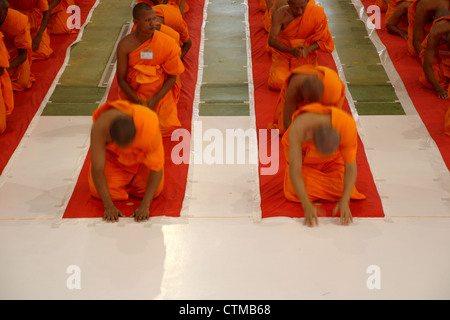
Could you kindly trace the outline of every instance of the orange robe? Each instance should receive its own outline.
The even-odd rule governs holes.
[[[168,35],[176,41],[176,43],[179,43],[181,47],[180,37],[179,33],[175,31],[175,30],[168,26],[163,24],[157,23],[158,28],[159,26],[159,31],[167,35]],[[132,31],[132,32],[136,30],[136,26],[134,25],[133,24]]]
[[[167,5],[171,5],[176,7],[180,10],[179,5],[180,7],[181,0],[168,0],[166,4]],[[138,0],[137,3],[146,3],[150,5],[150,6],[154,6],[154,4],[152,0]],[[190,8],[190,7],[186,0],[185,3],[184,10],[184,14],[188,12]]]
[[[189,32],[187,24],[181,15],[180,11],[175,7],[171,5],[158,5],[153,7],[154,10],[157,16],[164,18],[164,24],[170,27],[176,31],[180,34],[180,39],[182,43],[186,43],[190,38]]]
[[[448,91],[450,96],[450,52],[448,48],[446,43],[436,48],[435,53],[435,59],[432,67],[435,75],[437,79],[443,88]],[[419,78],[420,82],[427,88],[434,89],[434,88],[425,76],[423,71]],[[422,44],[422,51],[420,55],[421,60],[423,65],[423,60],[425,51],[427,47],[428,37],[430,35],[427,35]],[[450,20],[450,16],[444,16],[434,21],[432,25],[433,26],[438,22],[444,20]]]
[[[264,15],[262,16],[262,20],[264,28],[267,32],[270,32],[270,30],[272,23],[272,13],[277,0],[273,0],[273,4],[271,8],[264,10]],[[309,0],[309,3],[315,4],[315,1],[313,0]],[[266,1],[264,0],[260,0],[264,2],[264,6],[266,7]]]
[[[158,119],[156,114],[148,108],[121,100],[122,101],[115,101],[107,102],[94,111],[93,116],[94,123],[100,117],[102,113],[112,108],[116,109],[132,117],[136,128],[136,136],[133,142],[129,146],[122,148],[113,143],[106,145],[106,153],[105,174],[110,194],[113,201],[127,200],[130,195],[142,198],[145,192],[150,171],[160,171],[164,169],[164,149],[161,134],[159,130]],[[93,197],[100,198],[92,178],[92,173],[90,167],[88,179],[90,190]],[[159,195],[163,188],[164,180],[163,178],[154,197]]]
[[[356,125],[351,115],[335,107],[326,107],[318,103],[314,103],[305,106],[297,110],[293,117],[293,121],[298,116],[304,112],[310,112],[322,114],[331,114],[332,126],[340,135],[340,145],[338,150],[332,155],[328,156],[324,156],[319,153],[315,147],[313,141],[303,142],[302,149],[302,175],[305,185],[306,191],[311,201],[337,201],[341,198],[343,190],[343,183],[345,171],[345,164],[349,164],[354,162],[356,158],[357,148],[357,134]],[[282,138],[282,142],[287,162],[284,180],[284,192],[285,196],[289,201],[300,202],[291,181],[289,174],[289,128]],[[362,194],[354,187],[351,194],[351,199],[365,199],[365,195]]]
[[[159,31],[155,31],[153,37],[142,44],[128,56],[128,64],[127,81],[130,86],[138,97],[144,101],[153,96],[160,90],[167,78],[167,75],[179,75],[185,71],[184,66],[180,58],[180,47],[171,37]],[[163,136],[170,136],[174,129],[179,128],[181,124],[178,118],[177,109],[177,105],[181,90],[178,80],[170,91],[161,99],[155,109],[160,121],[160,128]],[[152,59],[141,59],[141,53],[149,52],[153,52]],[[128,98],[119,87],[119,97],[123,100]]]
[[[386,5],[387,4],[383,1],[385,0],[376,0],[376,4],[379,8],[380,7],[381,12],[386,12],[388,8]]]
[[[3,40],[4,36],[0,31],[0,69],[3,68],[3,73],[0,77],[0,135],[6,130],[6,122],[7,116],[11,114],[14,108],[14,99],[12,86],[9,74],[6,69],[9,68],[9,56],[8,51]]]
[[[387,25],[387,23],[401,2],[414,2],[414,0],[389,0],[389,5],[386,12],[385,17],[385,22]],[[409,28],[408,18],[406,14],[405,16],[400,19],[398,28],[406,30]]]
[[[9,8],[7,16],[4,22],[0,26],[0,32],[2,32],[4,36],[4,41],[9,53],[11,62],[18,54],[18,49],[28,49],[28,59],[16,68],[8,70],[11,79],[12,85],[14,91],[22,91],[31,87],[34,80],[34,78],[31,72],[32,54],[32,49],[31,47],[32,43],[28,21],[28,17],[16,10]]]
[[[71,29],[67,26],[67,22],[71,15],[71,14],[66,12],[69,6],[74,5],[74,0],[61,0],[61,2],[52,10],[49,22],[47,27],[49,34],[68,34],[75,33],[78,31]],[[53,0],[48,0],[49,5]]]
[[[286,91],[288,86],[291,75],[298,74],[316,75],[322,82],[324,86],[324,93],[320,103],[326,105],[334,106],[341,109],[345,99],[345,85],[334,70],[323,66],[318,66],[304,65],[294,69],[291,74],[286,80],[282,88],[278,98],[273,123],[269,124],[269,129],[278,129],[281,136],[287,130],[284,127],[284,108]],[[298,109],[302,105],[297,105]]]
[[[334,49],[334,42],[330,31],[328,27],[327,19],[323,8],[311,3],[308,3],[303,15],[294,19],[286,28],[279,33],[278,37],[278,41],[289,47],[309,46],[315,43],[319,44],[319,49],[311,53],[305,58],[295,59],[291,54],[279,51],[272,48],[272,63],[269,71],[268,82],[270,88],[276,90],[280,90],[293,69],[301,65],[308,64],[315,66],[318,65],[318,50],[325,52],[332,52]]]
[[[419,55],[414,48],[413,44],[414,26],[416,11],[418,3],[422,0],[414,0],[414,2],[409,6],[408,11],[408,42],[407,40],[408,46],[408,51],[411,56],[418,57]],[[431,30],[432,22],[428,23],[424,26],[424,37],[426,37],[430,31]]]
[[[30,33],[32,38],[34,38],[38,32],[40,28],[43,17],[43,12],[48,11],[49,7],[47,0],[17,0],[15,1],[10,1],[10,7],[14,9],[19,11],[27,16],[30,27]],[[33,52],[32,57],[33,60],[40,60],[49,58],[53,51],[50,46],[50,37],[46,28],[42,35],[39,47],[36,51]]]

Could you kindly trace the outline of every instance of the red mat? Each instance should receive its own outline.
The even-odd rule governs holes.
[[[53,55],[48,59],[40,61],[33,61],[31,70],[36,79],[31,88],[25,91],[14,93],[15,108],[12,113],[7,119],[7,129],[0,137],[0,174],[1,174],[20,142],[30,123],[35,115],[52,84],[57,74],[63,65],[66,55],[67,48],[76,40],[78,33],[68,35],[51,35],[51,46],[54,51]],[[81,23],[84,23],[96,0],[79,0],[75,3],[80,7],[81,17]]]
[[[271,62],[271,57],[265,50],[268,34],[264,29],[261,20],[262,13],[259,9],[259,0],[249,0],[249,13],[253,71],[256,117],[256,124],[258,129],[267,129],[267,125],[272,122],[279,91],[271,91],[267,85],[268,73]],[[305,216],[301,204],[287,201],[283,192],[283,186],[284,172],[286,163],[282,145],[279,141],[279,169],[276,175],[259,175],[260,185],[262,218],[276,217],[280,216],[296,218]],[[366,195],[367,199],[349,202],[353,217],[384,217],[384,211],[368,164],[363,145],[359,139],[357,156],[358,178],[356,184],[357,189]],[[336,66],[331,54],[319,54],[319,63],[337,71]],[[324,210],[326,216],[330,216],[336,203],[322,203],[321,206]],[[350,112],[347,100],[343,109]],[[270,138],[269,136],[268,148],[270,151]]]
[[[191,126],[193,105],[198,69],[198,54],[200,46],[201,27],[203,22],[203,14],[204,0],[191,0],[189,12],[185,14],[185,19],[188,25],[192,42],[192,46],[188,54],[184,57],[185,71],[180,77],[182,86],[180,99],[178,105],[178,115],[183,128],[191,132]],[[179,217],[180,215],[185,194],[187,177],[189,165],[185,164],[175,165],[171,159],[171,152],[174,146],[180,143],[176,141],[171,142],[170,138],[164,138],[165,158],[165,185],[163,190],[159,197],[153,200],[150,209],[150,217],[161,216]],[[65,212],[62,218],[98,218],[103,217],[104,209],[102,202],[91,197],[87,179],[90,160],[88,153],[78,180]],[[130,198],[129,200],[115,202],[117,208],[121,210],[125,216],[130,216],[134,210],[140,203],[142,199]],[[108,100],[115,100],[117,96],[118,85],[115,79],[108,94]]]
[[[410,56],[407,49],[407,41],[397,36],[393,35],[387,32],[385,26],[385,13],[381,13],[381,29],[377,29],[377,34],[384,45],[398,73],[401,78],[412,101],[418,113],[425,125],[430,135],[435,142],[439,150],[448,169],[450,169],[450,137],[444,133],[444,124],[445,114],[450,106],[450,100],[442,100],[437,97],[435,91],[424,87],[419,81],[419,77],[423,72],[421,61],[417,58]],[[361,0],[362,4],[366,7],[374,4],[374,0]]]

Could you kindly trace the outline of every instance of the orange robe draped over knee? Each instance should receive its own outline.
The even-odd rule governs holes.
[[[273,123],[269,124],[269,129],[278,129],[281,136],[287,130],[284,127],[284,108],[286,92],[291,76],[296,74],[315,75],[322,81],[324,88],[324,93],[320,103],[326,105],[334,106],[341,109],[345,99],[345,85],[334,70],[324,66],[319,66],[303,65],[292,70],[291,74],[286,80],[280,92],[277,102]],[[298,109],[302,105],[297,105]]]
[[[167,75],[179,75],[185,71],[184,66],[180,58],[180,47],[171,37],[159,31],[155,31],[153,37],[145,42],[131,53],[128,57],[128,62],[127,81],[130,86],[138,97],[144,101],[153,96],[160,90],[167,78]],[[177,105],[180,96],[181,88],[178,80],[170,91],[161,99],[155,109],[160,122],[160,128],[163,136],[170,136],[173,130],[182,126],[178,118]],[[152,52],[152,59],[141,59],[141,52]],[[128,98],[119,87],[119,97],[128,101]]]
[[[10,78],[7,69],[9,66],[9,56],[8,51],[3,40],[4,36],[0,31],[0,68],[3,72],[0,76],[0,135],[6,130],[6,122],[7,116],[11,114],[14,108],[14,98],[12,86]]]
[[[157,16],[164,18],[164,24],[170,27],[179,33],[181,42],[183,43],[187,42],[190,38],[189,32],[187,24],[181,15],[180,11],[175,7],[171,5],[157,5],[153,7],[153,8]]]
[[[19,11],[27,16],[30,27],[30,33],[32,38],[34,38],[38,32],[40,28],[43,17],[43,12],[48,11],[49,9],[49,5],[47,0],[18,0],[14,1],[10,1],[10,6],[14,9]],[[35,60],[40,60],[49,58],[53,51],[53,50],[50,46],[50,37],[46,28],[42,34],[42,36],[39,47],[36,51],[33,52],[32,57]]]
[[[28,50],[28,59],[16,68],[8,70],[11,79],[12,85],[14,91],[22,91],[31,87],[34,80],[34,78],[31,72],[32,54],[32,47],[31,49],[32,42],[30,34],[30,29],[27,16],[14,9],[8,8],[8,12],[5,21],[0,26],[0,32],[2,32],[4,36],[4,41],[10,56],[10,62],[16,57],[18,56],[18,49],[24,49]]]
[[[67,9],[74,4],[74,0],[61,0],[61,2],[52,10],[49,22],[47,27],[49,34],[67,34],[76,33],[77,31],[68,27],[67,22],[70,17],[71,17],[71,13],[67,13]],[[53,0],[48,0],[49,5]]]
[[[105,174],[110,194],[113,201],[124,200],[128,199],[129,195],[142,197],[145,191],[150,171],[160,171],[164,169],[164,149],[157,116],[153,111],[146,107],[134,104],[123,100],[107,102],[94,111],[93,116],[94,123],[103,112],[114,108],[132,117],[136,128],[136,136],[133,142],[129,146],[122,148],[113,143],[106,145],[106,153]],[[91,193],[95,198],[100,198],[92,178],[91,170],[89,170],[88,180]],[[157,191],[155,197],[161,193],[164,183],[163,178]]]
[[[353,163],[356,159],[357,147],[357,131],[355,122],[349,114],[335,107],[327,107],[318,103],[314,103],[305,106],[297,110],[292,117],[293,121],[296,117],[305,112],[310,112],[322,114],[331,114],[332,126],[339,133],[341,138],[339,148],[333,155],[325,157],[318,152],[314,145],[313,141],[303,143],[302,148],[302,175],[308,196],[311,201],[337,201],[341,198],[343,190],[343,184],[345,169],[345,164]],[[287,200],[295,202],[300,202],[291,181],[289,174],[289,128],[282,138],[282,142],[287,162],[284,180],[284,193]],[[365,195],[361,193],[354,187],[351,194],[351,199],[365,199]]]
[[[450,52],[448,48],[446,43],[436,48],[435,53],[435,59],[432,67],[435,75],[437,79],[443,88],[448,91],[450,96]],[[427,79],[423,71],[419,78],[420,81],[426,88],[435,89]],[[423,60],[425,51],[427,47],[428,37],[430,35],[427,35],[422,44],[422,52],[420,53],[420,57],[423,65]],[[445,20],[450,20],[450,16],[445,16],[437,19],[433,22],[432,27],[440,21]]]
[[[319,50],[326,52],[332,52],[334,49],[334,42],[328,26],[327,18],[322,7],[308,3],[303,15],[294,19],[287,27],[278,34],[278,41],[289,47],[309,46],[315,43],[319,45]],[[301,65],[308,64],[315,66],[318,65],[318,55],[317,50],[311,53],[305,58],[295,59],[291,54],[279,51],[272,48],[272,63],[269,72],[268,81],[269,87],[275,90],[280,90],[293,69]]]

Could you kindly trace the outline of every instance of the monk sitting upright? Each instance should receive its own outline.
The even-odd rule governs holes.
[[[14,99],[11,81],[7,69],[9,66],[9,55],[3,40],[3,35],[0,31],[0,135],[6,130],[6,122],[7,116],[11,114],[14,108]]]
[[[10,6],[12,8],[19,11],[27,16],[30,27],[30,32],[32,39],[32,47],[33,51],[32,58],[35,60],[41,60],[49,58],[53,51],[50,46],[50,37],[47,30],[47,26],[50,16],[49,4],[47,0],[17,0],[15,1],[11,1]]]
[[[389,5],[385,16],[386,26],[387,31],[391,33],[399,36],[405,39],[408,39],[408,9],[414,0],[389,0]]]
[[[117,50],[117,77],[119,88],[119,97],[135,103],[145,105],[157,113],[160,123],[160,128],[163,136],[170,136],[173,130],[181,126],[177,112],[177,105],[181,91],[177,78],[184,70],[184,66],[180,58],[180,47],[171,37],[156,30],[157,19],[154,10],[148,4],[140,3],[133,8],[133,21],[136,26],[136,30],[125,37],[119,42]]]
[[[450,71],[450,11],[447,10],[438,12],[438,17],[434,22],[430,32],[423,42],[423,49],[421,55],[423,63],[423,74],[420,78],[421,82],[427,87],[434,88],[439,98],[446,99],[449,97]]]
[[[91,163],[88,180],[90,189],[93,196],[102,200],[105,209],[103,220],[115,222],[123,213],[115,206],[114,201],[127,200],[130,195],[142,198],[142,202],[132,215],[136,221],[144,221],[149,219],[151,201],[161,193],[164,180],[164,150],[156,113],[143,106],[133,104],[123,101],[107,102],[94,111],[93,118],[94,122],[91,132]]]
[[[0,0],[0,32],[2,32],[4,36],[4,41],[10,57],[10,64],[8,71],[11,79],[12,85],[14,91],[22,91],[31,87],[34,80],[34,78],[31,72],[32,54],[32,42],[30,34],[30,30],[27,16],[17,11],[8,7],[8,2],[5,0]]]
[[[351,116],[340,109],[332,107],[326,107],[318,103],[313,103],[298,109],[293,116],[293,122],[284,135],[282,141],[287,161],[284,182],[284,193],[288,201],[301,202],[305,215],[305,225],[314,226],[317,222],[317,208],[312,202],[317,201],[323,201],[338,202],[334,209],[333,215],[340,211],[342,224],[347,224],[353,220],[349,206],[350,199],[365,199],[364,195],[358,192],[355,186],[357,175],[356,155],[357,147],[357,135],[356,124]]]
[[[408,20],[409,24],[408,35],[408,48],[410,55],[418,57],[422,50],[422,42],[428,34],[431,29],[431,26],[437,12],[443,10],[450,10],[450,0],[416,0],[408,9]]]
[[[318,66],[304,65],[294,69],[283,86],[279,95],[273,123],[269,125],[269,129],[278,129],[280,134],[283,135],[291,123],[292,116],[297,109],[304,105],[315,102],[319,102],[324,105],[330,105],[341,108],[345,100],[345,85],[334,70],[323,66]]]
[[[272,25],[270,30],[268,43],[272,50],[272,63],[269,73],[268,83],[270,88],[276,90],[280,90],[286,79],[294,68],[304,64],[317,65],[317,50],[331,53],[334,49],[334,43],[328,25],[327,19],[323,8],[308,2],[308,0],[288,0],[288,5],[282,6],[272,13]]]

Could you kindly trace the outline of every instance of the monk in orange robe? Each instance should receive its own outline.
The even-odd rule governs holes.
[[[442,99],[448,99],[450,92],[450,46],[450,12],[448,11],[438,13],[443,17],[440,17],[434,21],[431,31],[425,39],[422,45],[423,49],[420,56],[423,64],[423,73],[420,79],[423,85],[429,88],[433,88],[436,92],[438,97]]]
[[[67,13],[67,9],[74,4],[74,0],[48,0],[49,6],[49,11],[51,12],[49,21],[47,27],[49,34],[70,34],[75,33],[78,31],[68,27],[67,22],[71,15],[70,13]]]
[[[93,112],[93,124],[91,132],[91,162],[88,179],[90,190],[93,197],[101,199],[105,207],[104,220],[113,222],[118,220],[119,216],[123,216],[122,212],[115,206],[114,201],[127,200],[130,195],[142,198],[142,202],[132,214],[136,221],[144,221],[149,219],[149,210],[152,200],[160,194],[163,188],[164,178],[164,149],[157,116],[154,112],[143,106],[133,104],[127,101],[120,100],[105,103]]]
[[[408,7],[412,4],[414,0],[389,0],[389,5],[385,17],[386,27],[387,31],[391,33],[399,36],[405,39],[408,39],[408,29],[409,25],[408,20]]]
[[[119,42],[117,50],[117,79],[119,87],[119,99],[127,99],[134,103],[145,105],[156,112],[160,121],[160,128],[164,137],[170,136],[173,131],[181,126],[177,112],[177,105],[181,90],[177,77],[184,71],[184,66],[180,58],[180,47],[171,37],[156,30],[156,16],[153,8],[142,2],[133,8],[133,21],[136,26],[136,30],[125,37]]]
[[[408,9],[408,21],[409,25],[408,32],[408,50],[411,55],[417,57],[419,56],[422,50],[422,42],[428,34],[431,29],[435,15],[439,11],[446,10],[450,10],[450,0],[415,0]]]
[[[31,87],[34,80],[34,78],[31,72],[32,54],[32,43],[27,16],[15,10],[8,7],[8,3],[4,0],[0,0],[0,22],[0,32],[2,32],[4,36],[4,41],[10,57],[8,73],[9,73],[12,85],[14,91],[22,91]]]
[[[32,39],[32,47],[33,51],[32,58],[34,60],[41,60],[49,58],[53,51],[53,50],[50,46],[50,37],[47,30],[47,26],[50,16],[50,12],[48,2],[47,0],[17,0],[10,3],[10,7],[24,14],[28,17],[28,21],[30,25],[30,32]]]
[[[270,32],[270,30],[272,23],[272,13],[280,7],[283,6],[288,5],[288,0],[268,0],[266,1],[264,0],[265,4],[267,1],[267,5],[270,7],[266,10],[264,10],[264,14],[262,18],[262,20],[264,28],[267,32]],[[315,4],[315,0],[309,0],[310,3]]]
[[[166,5],[171,5],[179,9],[180,13],[184,18],[184,14],[185,14],[189,11],[190,7],[186,0],[138,0],[137,3],[146,3],[152,6],[161,5],[168,4]]]
[[[282,88],[277,101],[277,105],[273,122],[269,125],[268,129],[278,129],[282,136],[291,123],[292,116],[297,109],[304,105],[315,102],[319,102],[324,105],[331,105],[341,109],[345,99],[345,85],[334,70],[324,66],[318,66],[304,65],[294,69],[286,81]]]
[[[271,89],[280,90],[293,69],[303,64],[318,65],[317,56],[317,49],[326,52],[332,52],[334,49],[334,43],[328,25],[327,19],[323,8],[308,2],[308,0],[289,0],[288,5],[281,7],[273,12],[272,26],[270,30],[268,43],[272,50],[272,63],[269,72],[268,84]]]
[[[284,180],[284,195],[290,201],[302,203],[305,213],[305,224],[312,226],[317,223],[317,208],[312,202],[317,201],[323,201],[338,202],[333,211],[334,215],[340,210],[342,224],[347,224],[352,221],[349,205],[350,199],[364,199],[365,195],[361,194],[355,187],[357,175],[356,155],[357,149],[357,131],[355,122],[349,114],[335,107],[327,107],[317,103],[313,103],[300,108],[294,113],[291,125],[283,136],[282,141],[287,162]]]
[[[9,67],[9,56],[8,51],[3,40],[4,36],[0,31],[0,135],[6,130],[6,122],[7,116],[11,114],[14,108],[14,99],[12,86],[10,78],[7,70]]]

